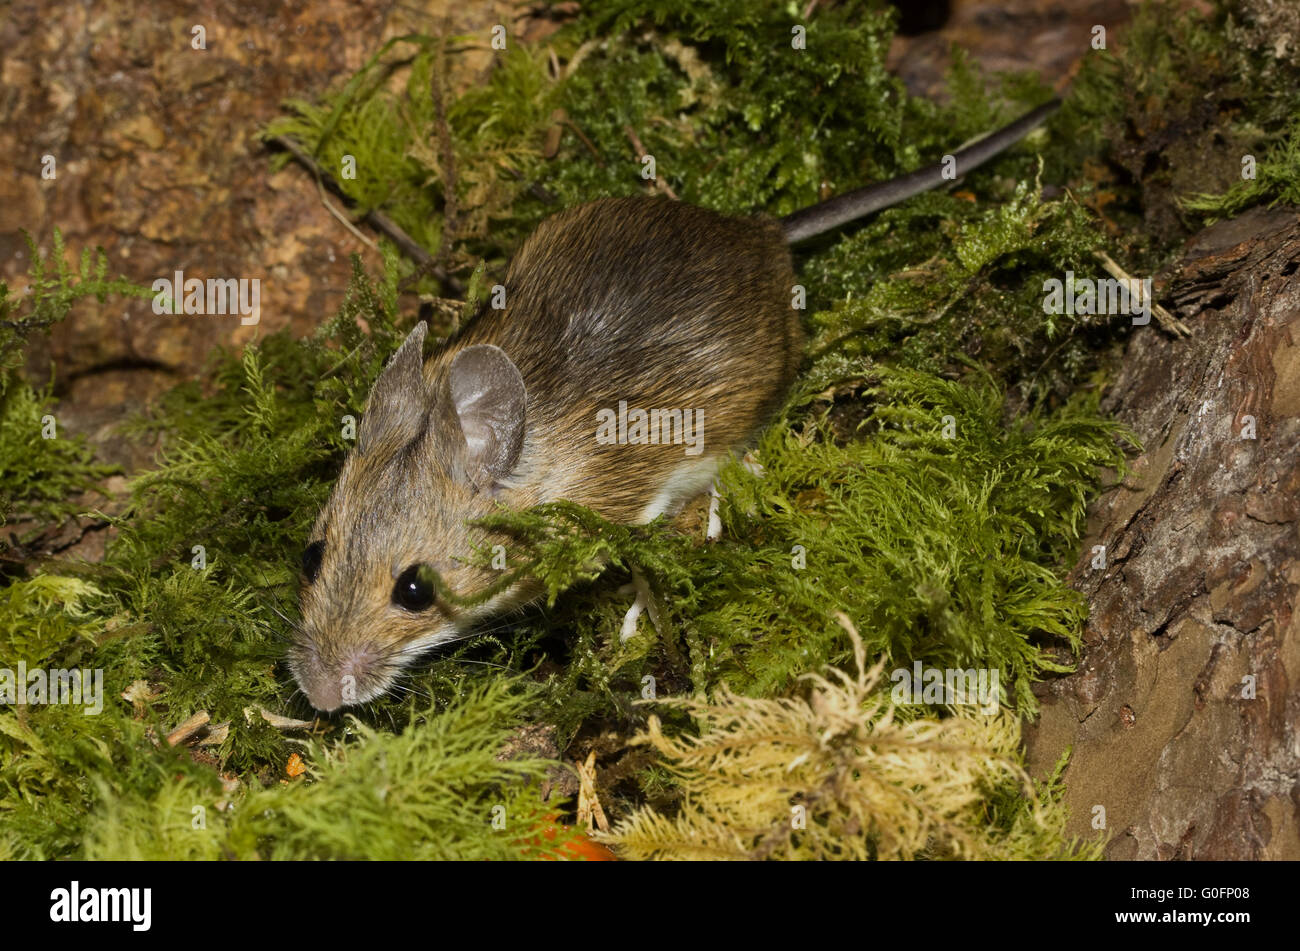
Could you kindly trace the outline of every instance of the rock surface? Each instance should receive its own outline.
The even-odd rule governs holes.
[[[379,258],[323,207],[312,177],[294,164],[272,175],[269,152],[255,136],[289,98],[312,98],[345,80],[391,37],[419,31],[487,35],[494,24],[508,24],[513,35],[535,39],[556,26],[503,0],[421,0],[397,5],[331,0],[304,5],[266,2],[175,3],[148,14],[130,2],[10,4],[0,21],[0,162],[9,167],[0,178],[0,275],[20,294],[30,261],[21,230],[28,230],[47,254],[54,227],[63,232],[71,260],[82,248],[104,247],[110,270],[146,285],[182,269],[187,277],[261,280],[260,321],[246,326],[235,316],[158,316],[147,299],[104,306],[85,301],[46,339],[34,339],[29,371],[44,380],[51,360],[59,367],[60,394],[77,404],[100,390],[94,382],[79,390],[77,381],[109,372],[112,397],[101,402],[126,413],[181,377],[198,372],[214,346],[237,346],[285,326],[304,336],[337,310],[350,273],[349,254],[360,252],[374,271]],[[493,59],[487,44],[460,57],[457,79],[464,86],[478,81]],[[193,49],[194,27],[203,27],[206,49]],[[55,178],[41,178],[47,155],[54,159]]]

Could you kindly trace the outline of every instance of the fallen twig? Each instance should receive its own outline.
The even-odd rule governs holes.
[[[432,255],[386,215],[380,211],[373,209],[363,214],[362,219],[389,238],[410,258],[422,267],[427,267],[426,272],[447,286],[453,293],[462,294],[465,289],[464,284],[436,264]],[[272,136],[267,140],[288,152],[321,182],[327,185],[338,194],[343,194],[336,183],[300,144],[284,136]]]
[[[1131,276],[1118,264],[1104,252],[1097,250],[1096,255],[1107,272],[1113,277],[1123,282],[1138,299],[1137,304],[1142,305],[1143,285],[1141,281]],[[1191,330],[1156,301],[1150,300],[1152,314],[1156,317],[1157,323],[1167,332],[1174,336],[1191,336]]]
[[[169,746],[175,746],[189,739],[209,722],[210,717],[207,711],[199,711],[192,715],[171,731],[166,737],[166,741]]]
[[[624,130],[636,152],[636,158],[639,163],[648,154],[634,129],[630,126],[625,126]],[[674,200],[678,200],[678,196],[667,182],[659,178],[656,173],[652,187],[657,187]]]
[[[604,812],[595,789],[595,751],[591,750],[585,763],[574,760],[574,764],[579,777],[578,807],[576,821],[579,826],[585,824],[589,832],[594,827],[603,832],[608,832],[610,828],[608,820]]]

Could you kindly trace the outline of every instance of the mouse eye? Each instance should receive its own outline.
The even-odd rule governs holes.
[[[416,564],[405,569],[397,578],[392,595],[392,602],[409,611],[422,611],[428,608],[434,603],[436,596],[435,571],[430,565]]]
[[[302,570],[309,584],[314,583],[318,576],[322,560],[324,545],[324,541],[316,541],[309,544],[305,549],[302,555]]]

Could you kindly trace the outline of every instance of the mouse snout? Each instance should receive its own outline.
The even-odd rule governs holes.
[[[295,679],[313,707],[325,713],[331,713],[343,707],[359,704],[381,694],[387,688],[389,676],[383,668],[381,652],[371,647],[346,648],[331,656],[324,656],[312,646],[306,644],[298,650],[293,665]]]

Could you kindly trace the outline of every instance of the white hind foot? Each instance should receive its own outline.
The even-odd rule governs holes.
[[[722,527],[719,513],[720,497],[715,480],[710,486],[709,490],[710,498],[708,510],[708,522],[706,532],[706,540],[711,542],[720,539]]]
[[[642,613],[648,613],[652,624],[656,630],[662,633],[659,611],[647,581],[638,569],[632,568],[632,583],[620,589],[620,593],[629,593],[634,589],[636,593],[635,601],[625,614],[620,631],[620,642],[625,642],[637,633],[637,623]]]
[[[646,607],[646,602],[641,592],[638,591],[635,601],[625,614],[620,631],[620,642],[624,642],[636,634],[637,622]]]
[[[706,541],[712,542],[717,540],[721,537],[722,527],[720,516],[720,496],[716,479],[711,482],[709,492],[710,496],[706,534]],[[750,472],[761,479],[765,471],[752,454],[747,452],[744,457],[741,464]]]

